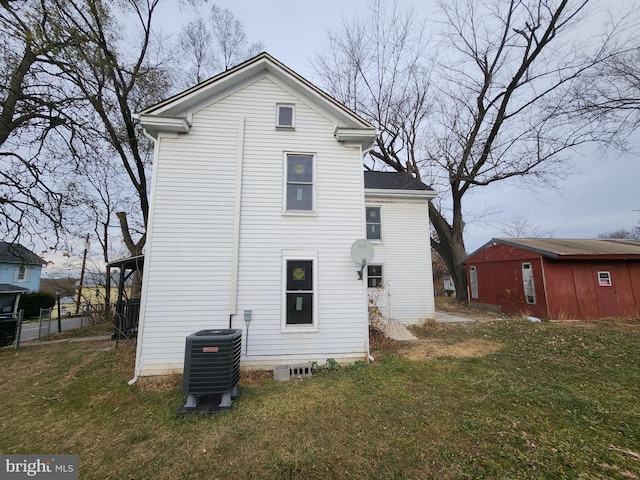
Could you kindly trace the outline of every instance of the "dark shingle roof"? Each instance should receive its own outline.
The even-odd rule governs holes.
[[[32,265],[42,265],[47,263],[43,259],[20,244],[4,242],[0,242],[0,263],[12,263]]]
[[[411,175],[405,172],[384,172],[364,171],[364,180],[365,188],[370,189],[382,189],[405,190],[431,190],[433,189]]]
[[[16,286],[11,284],[0,284],[0,293],[25,293],[29,291],[29,289],[21,287]]]

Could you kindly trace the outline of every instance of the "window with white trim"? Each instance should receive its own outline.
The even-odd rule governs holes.
[[[478,284],[477,271],[476,266],[470,266],[469,269],[470,282],[471,294],[471,298],[476,299],[478,299]]]
[[[610,272],[608,271],[599,271],[598,274],[598,278],[599,286],[605,286],[609,287],[612,286],[612,282]]]
[[[294,129],[294,114],[295,112],[293,104],[277,104],[276,123],[276,128],[283,128]]]
[[[16,282],[27,282],[29,279],[29,271],[26,266],[18,266],[20,267],[16,267],[14,278],[15,283]]]
[[[315,289],[316,279],[315,265],[316,263],[315,258],[293,257],[289,258],[283,258],[284,277],[284,319],[283,323],[284,328],[307,327],[315,327],[316,321],[316,293]]]
[[[525,296],[527,304],[536,304],[535,288],[534,284],[533,271],[531,263],[522,263],[522,275],[524,291]]]
[[[366,207],[366,238],[370,240],[381,240],[381,207]]]
[[[382,286],[383,280],[382,265],[367,265],[367,282],[369,288],[377,288]]]
[[[286,154],[286,212],[313,212],[314,208],[314,155],[310,154]]]

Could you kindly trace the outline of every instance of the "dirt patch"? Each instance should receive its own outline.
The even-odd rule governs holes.
[[[420,340],[413,342],[400,350],[400,354],[412,360],[423,360],[441,357],[468,358],[486,356],[501,350],[503,346],[502,344],[478,339],[472,339],[459,343],[449,344],[436,340]]]

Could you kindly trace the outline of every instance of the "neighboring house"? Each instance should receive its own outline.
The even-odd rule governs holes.
[[[382,266],[381,283],[390,284],[392,317],[411,322],[434,316],[426,201],[434,194],[423,185],[401,184],[364,190],[363,158],[378,136],[374,127],[265,52],[236,67],[141,112],[138,117],[147,134],[156,140],[136,360],[136,376],[182,372],[186,336],[202,329],[242,328],[242,363],[245,367],[262,368],[307,361],[323,362],[330,358],[340,362],[366,360],[369,354],[367,305],[368,285],[378,273],[365,266],[362,281],[357,277],[361,267],[353,262],[350,251],[355,241],[366,237],[368,207],[377,208],[383,235],[376,245],[372,265]]]
[[[522,313],[545,319],[592,319],[612,317],[640,317],[640,242],[620,240],[533,239],[493,239],[467,257],[462,262],[466,267],[470,302],[500,306],[503,313]]]
[[[19,244],[15,244],[4,242],[0,242],[0,314],[9,315],[16,313],[19,298],[22,293],[35,292],[39,290],[42,267],[47,263],[37,255]]]

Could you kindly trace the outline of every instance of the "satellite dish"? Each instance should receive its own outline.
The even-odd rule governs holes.
[[[354,242],[351,247],[351,257],[355,263],[361,266],[368,264],[374,257],[374,247],[368,240],[364,239],[359,239]]]

